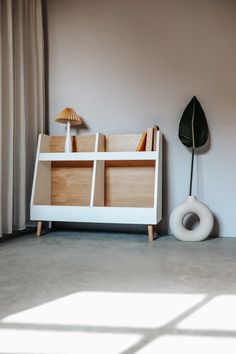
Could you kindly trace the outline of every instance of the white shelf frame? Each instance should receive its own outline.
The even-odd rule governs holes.
[[[40,134],[38,144],[33,182],[31,201],[31,220],[38,221],[58,221],[100,223],[137,224],[155,225],[161,221],[162,217],[162,137],[160,131],[157,131],[156,140],[156,151],[150,151],[141,152],[131,151],[111,152],[97,151],[105,149],[102,142],[104,136],[100,133],[96,133],[94,152],[78,152],[68,153],[50,152],[51,148],[50,136]],[[146,161],[151,160],[155,161],[155,174],[153,203],[153,207],[149,208],[131,207],[110,207],[104,206],[104,161]],[[90,206],[66,206],[50,205],[51,201],[51,161],[93,161],[93,169]]]
[[[157,160],[157,152],[98,152],[88,153],[84,152],[78,153],[55,153],[39,153],[39,161],[105,161],[112,160],[116,161],[127,160]]]
[[[32,220],[54,221],[75,222],[97,223],[132,224],[155,225],[157,221],[155,208],[124,207],[105,207],[95,206],[91,207],[81,206],[63,206],[49,205],[51,206],[43,205],[33,205],[31,211],[31,216]]]

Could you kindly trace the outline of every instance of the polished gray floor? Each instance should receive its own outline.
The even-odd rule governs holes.
[[[167,353],[172,350],[183,353],[194,353],[204,349],[207,342],[214,347],[214,353],[223,350],[228,353],[235,353],[236,339],[236,238],[216,238],[197,243],[181,242],[170,236],[164,236],[150,243],[145,235],[135,234],[68,231],[56,231],[37,238],[32,234],[0,244],[0,354],[42,353],[46,354],[65,353],[138,354]],[[62,338],[70,344],[66,350],[60,342]],[[32,344],[23,339],[29,337],[31,332]],[[49,343],[43,339],[45,335]],[[51,334],[48,338],[46,332]]]

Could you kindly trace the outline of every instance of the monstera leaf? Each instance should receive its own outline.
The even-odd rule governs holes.
[[[189,103],[185,109],[182,115],[179,126],[179,137],[182,143],[189,148],[192,148],[191,172],[190,176],[190,180],[189,195],[192,195],[192,183],[193,173],[194,155],[195,149],[200,147],[204,145],[207,141],[208,137],[208,127],[205,115],[200,103],[195,96],[194,96]]]
[[[208,128],[206,119],[205,114],[202,108],[200,103],[195,96],[194,96],[189,103],[183,113],[179,126],[179,137],[182,143],[189,148],[197,148],[203,146],[207,142],[208,136]]]

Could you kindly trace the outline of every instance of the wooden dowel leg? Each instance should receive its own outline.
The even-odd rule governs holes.
[[[153,241],[154,239],[154,230],[153,225],[148,225],[148,235],[149,241]]]
[[[38,238],[41,234],[42,228],[42,221],[38,221],[37,224],[37,228],[36,235]]]

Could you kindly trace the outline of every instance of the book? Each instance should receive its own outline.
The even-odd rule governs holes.
[[[145,151],[146,142],[147,132],[145,131],[142,135],[139,142],[137,147],[136,150],[137,151]]]
[[[153,128],[148,128],[147,131],[146,146],[145,150],[148,151],[152,151],[153,145]]]
[[[155,151],[156,151],[156,145],[157,141],[156,143],[157,134],[157,130],[159,130],[159,128],[156,124],[153,129],[153,145],[152,150]]]

